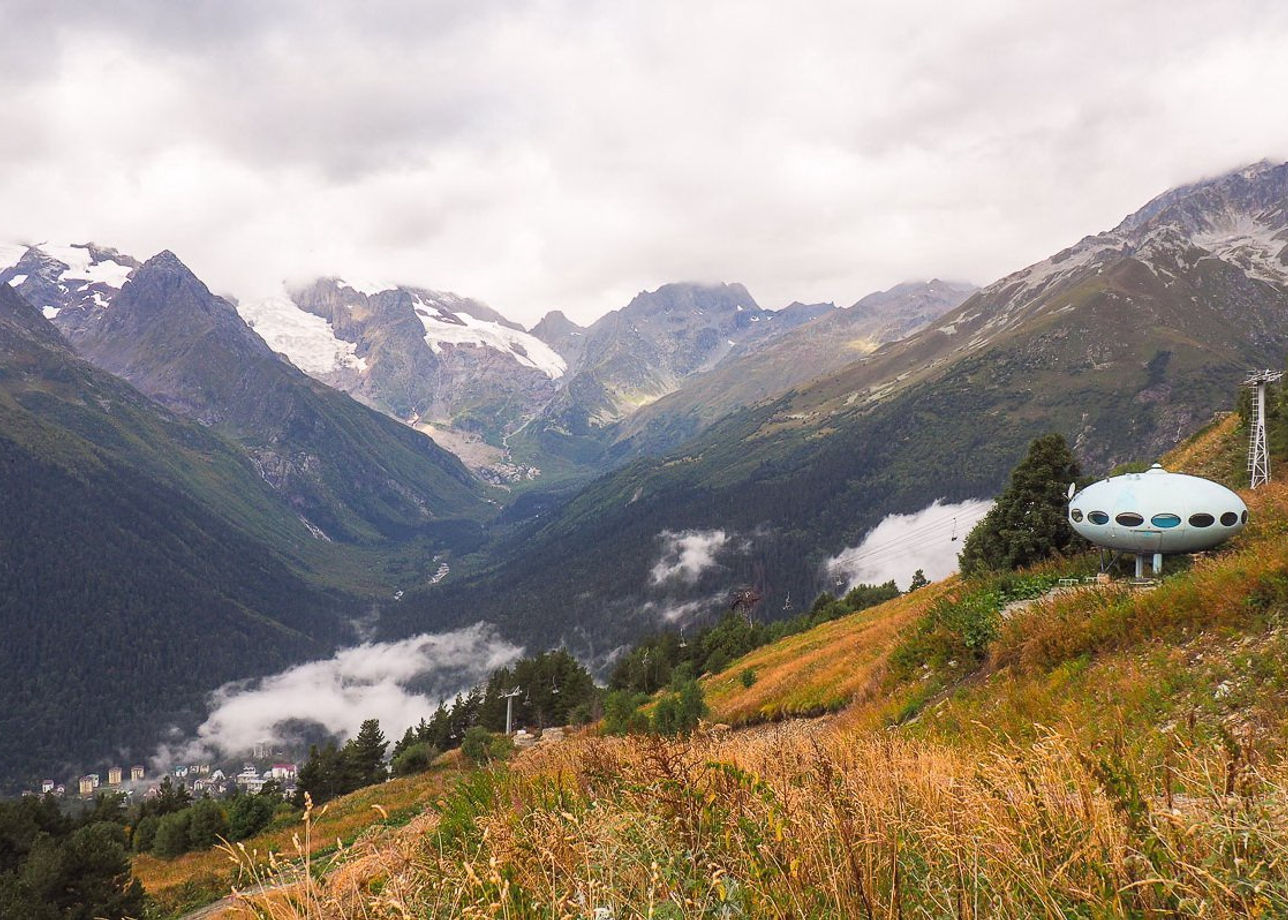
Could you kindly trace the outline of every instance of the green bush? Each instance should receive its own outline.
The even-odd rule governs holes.
[[[190,849],[201,850],[214,846],[220,838],[227,838],[229,831],[228,821],[221,806],[214,800],[207,798],[194,803],[189,809],[190,813],[188,833],[188,845]]]
[[[640,711],[640,707],[647,699],[647,695],[626,689],[610,691],[604,698],[604,708],[603,731],[608,734],[618,735],[645,732],[648,728],[648,718]]]
[[[405,748],[395,757],[391,763],[392,772],[397,776],[406,776],[427,771],[440,752],[435,747],[427,742],[417,742]]]
[[[892,674],[897,679],[905,679],[926,665],[937,671],[958,668],[963,673],[974,670],[986,657],[988,647],[998,635],[1003,607],[1013,602],[1041,596],[1059,580],[1057,575],[1022,575],[1003,573],[982,582],[976,582],[971,590],[956,599],[940,598],[904,636],[891,655]]]
[[[476,764],[482,764],[506,760],[514,750],[513,741],[505,734],[493,734],[481,726],[476,725],[467,730],[461,745],[461,750],[465,757]]]
[[[229,803],[227,839],[235,842],[249,838],[265,828],[273,819],[277,804],[271,797],[260,795],[238,795]]]
[[[653,721],[653,731],[663,735],[676,735],[687,734],[697,727],[700,721],[709,711],[705,701],[701,687],[695,679],[689,678],[673,684],[671,692],[665,695],[659,700],[654,712]]]
[[[161,819],[156,815],[147,815],[140,819],[134,829],[132,844],[133,850],[137,853],[146,853],[152,850],[157,830]]]

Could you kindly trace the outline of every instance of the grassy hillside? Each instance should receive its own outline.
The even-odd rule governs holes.
[[[1288,911],[1288,657],[1288,485],[1275,484],[1246,495],[1253,522],[1229,547],[1180,565],[1153,590],[1091,587],[1049,594],[1013,606],[976,648],[921,628],[929,614],[979,594],[982,584],[953,579],[755,652],[705,682],[714,718],[737,722],[839,709],[826,719],[780,721],[739,731],[704,731],[685,741],[583,737],[522,756],[511,768],[478,773],[432,808],[428,822],[397,849],[375,849],[307,890],[294,907],[275,901],[271,916],[584,916],[647,917],[1017,917],[1279,916]],[[1229,467],[1243,433],[1229,417],[1167,459],[1173,467],[1205,471]],[[1050,579],[1063,563],[1013,582],[1012,591]],[[927,635],[958,657],[938,656]],[[749,688],[738,676],[749,667],[756,675]]]
[[[242,891],[272,877],[277,869],[284,873],[305,855],[321,872],[344,855],[346,850],[361,840],[364,847],[400,828],[417,827],[427,802],[439,796],[461,774],[453,761],[433,771],[358,790],[311,812],[306,823],[294,810],[277,821],[260,834],[237,845],[234,849],[218,848],[189,853],[169,861],[145,853],[134,858],[131,871],[165,914],[175,914],[225,897],[234,887]]]

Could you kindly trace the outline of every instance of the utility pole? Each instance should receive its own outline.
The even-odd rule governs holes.
[[[1248,458],[1248,468],[1251,488],[1255,489],[1260,485],[1270,481],[1270,473],[1265,424],[1265,397],[1267,384],[1277,382],[1283,377],[1282,373],[1266,370],[1251,373],[1243,385],[1255,388],[1255,414],[1251,427]]]
[[[520,688],[516,687],[506,691],[501,692],[500,696],[507,699],[506,723],[505,734],[508,736],[512,734],[513,699],[522,692]]]

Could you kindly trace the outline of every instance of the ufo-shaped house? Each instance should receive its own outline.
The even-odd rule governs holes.
[[[1161,571],[1163,555],[1189,553],[1209,549],[1238,533],[1248,521],[1248,511],[1243,501],[1231,490],[1215,482],[1195,476],[1172,473],[1155,464],[1149,471],[1107,478],[1070,495],[1068,517],[1074,530],[1097,546],[1136,555],[1136,576],[1142,577],[1145,557],[1152,557],[1154,573]]]

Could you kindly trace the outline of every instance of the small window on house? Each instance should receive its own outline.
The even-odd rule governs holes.
[[[1222,514],[1220,521],[1222,525],[1228,527],[1236,525],[1239,521],[1239,516],[1234,512],[1227,512]]]
[[[1073,509],[1070,513],[1071,519],[1075,522],[1081,522],[1083,519],[1083,512],[1079,509]]]
[[[1088,513],[1087,517],[1090,522],[1094,524],[1101,525],[1108,523],[1109,518],[1108,514],[1102,511],[1093,511]]]
[[[1169,513],[1162,513],[1154,515],[1151,519],[1151,524],[1156,527],[1164,529],[1173,528],[1181,524],[1181,518],[1177,515]]]
[[[1189,517],[1189,524],[1194,527],[1203,528],[1210,526],[1214,523],[1215,519],[1211,514],[1203,513],[1195,513]]]
[[[1139,514],[1132,512],[1124,512],[1117,515],[1115,519],[1117,523],[1125,527],[1136,527],[1144,524],[1144,518]]]

